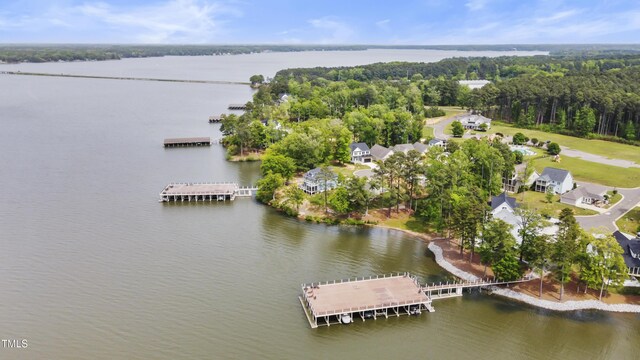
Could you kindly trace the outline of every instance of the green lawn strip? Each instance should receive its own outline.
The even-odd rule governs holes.
[[[514,127],[509,124],[493,121],[488,133],[494,133],[499,132],[506,136],[512,136],[519,131],[530,138],[536,138],[543,142],[549,140],[563,146],[593,154],[600,155],[608,158],[630,160],[640,165],[640,147],[601,140],[591,140],[575,137],[529,129],[522,129]]]
[[[611,207],[617,203],[622,199],[622,195],[619,193],[613,194],[613,191],[607,191],[607,194],[609,198],[609,203],[607,206],[607,208]]]
[[[567,170],[571,172],[575,180],[590,182],[607,186],[629,188],[636,187],[640,182],[640,168],[625,168],[586,161],[578,158],[562,157],[561,162],[553,162],[551,157],[543,157],[533,161],[536,170],[541,173],[545,167],[553,167]]]
[[[640,207],[636,207],[617,220],[616,224],[620,231],[630,234],[636,234],[640,229]]]
[[[424,222],[417,219],[413,217],[402,217],[400,218],[391,218],[381,221],[380,224],[384,226],[400,229],[408,230],[416,232],[425,233],[429,232],[431,230],[428,225]]]
[[[433,127],[426,125],[425,125],[422,130],[422,138],[426,139],[429,138],[433,138],[434,136],[434,131]]]
[[[568,208],[572,209],[575,215],[595,215],[597,212],[587,209],[580,208],[559,202],[560,196],[556,194],[553,198],[551,203],[547,202],[545,193],[530,191],[518,194],[514,194],[518,203],[523,204],[526,208],[534,209],[543,215],[551,216],[557,218],[563,208]],[[524,194],[524,200],[522,199]]]
[[[331,168],[335,173],[340,174],[346,177],[348,177],[352,176],[355,171],[365,169],[371,169],[368,166],[360,164],[345,164],[341,166],[332,166]]]

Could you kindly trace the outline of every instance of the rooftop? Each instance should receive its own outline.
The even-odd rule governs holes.
[[[626,265],[631,268],[636,267],[640,267],[640,259],[636,259],[632,257],[629,251],[629,247],[633,242],[633,246],[640,242],[640,240],[630,240],[629,238],[619,231],[613,232],[613,234],[618,243],[624,250],[623,257]]]
[[[558,183],[562,183],[568,175],[570,175],[569,171],[561,169],[550,167],[545,167],[541,175],[542,180],[550,180]]]
[[[230,194],[238,189],[238,185],[235,183],[173,183],[175,184],[170,184],[162,191],[161,195],[198,195],[221,194]]]
[[[491,206],[492,210],[494,210],[501,205],[506,202],[512,209],[514,209],[518,206],[514,197],[509,197],[505,190],[502,194],[495,196],[493,196],[491,200]]]
[[[379,277],[352,281],[321,284],[316,287],[306,285],[305,295],[315,316],[328,316],[341,314],[347,312],[363,311],[392,306],[393,303],[399,306],[417,304],[428,302],[429,298],[420,291],[421,287],[413,277],[407,275]]]

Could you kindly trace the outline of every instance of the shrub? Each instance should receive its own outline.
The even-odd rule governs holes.
[[[430,118],[432,118],[444,116],[446,115],[445,111],[442,110],[437,107],[433,106],[428,108],[427,108],[424,113],[425,113],[425,117]]]
[[[547,152],[551,155],[557,155],[561,152],[561,148],[560,147],[557,143],[553,142],[552,142],[547,145]]]

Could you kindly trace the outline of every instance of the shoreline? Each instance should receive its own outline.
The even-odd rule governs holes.
[[[571,300],[564,302],[553,302],[548,300],[540,299],[509,289],[491,286],[491,293],[500,296],[523,303],[548,310],[557,311],[599,310],[611,312],[632,313],[640,313],[640,305],[630,304],[609,304],[596,300]],[[455,276],[467,281],[472,281],[479,278],[474,275],[457,268],[444,258],[442,248],[430,240],[427,248],[434,254],[436,263],[445,270]]]

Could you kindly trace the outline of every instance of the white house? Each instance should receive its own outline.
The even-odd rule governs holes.
[[[587,186],[581,186],[566,193],[561,196],[560,202],[563,203],[576,206],[580,206],[581,204],[594,205],[599,206],[607,203],[604,196],[605,191],[598,191]]]
[[[351,159],[351,163],[368,163],[372,161],[372,157],[371,154],[370,149],[366,143],[350,143]]]
[[[331,176],[325,180],[321,175],[321,168],[317,167],[305,173],[303,179],[303,183],[299,186],[302,190],[309,194],[313,194],[322,192],[333,189],[337,187],[337,181],[338,177],[336,173],[331,172]]]
[[[481,88],[490,83],[490,81],[486,80],[460,80],[457,82],[461,85],[469,87],[471,89],[477,89]]]
[[[563,194],[569,191],[573,188],[574,181],[570,172],[566,170],[549,167],[546,167],[540,176],[535,180],[535,191],[542,192],[547,192],[547,188],[551,186],[555,194]]]
[[[519,232],[520,228],[521,230],[522,222],[520,216],[516,215],[515,210],[518,206],[515,198],[507,196],[507,192],[504,192],[497,196],[493,196],[491,200],[491,214],[493,218],[501,220],[512,226],[510,232],[516,240],[519,245],[522,241]]]
[[[465,114],[455,118],[462,124],[465,129],[479,130],[482,124],[486,124],[486,128],[489,129],[491,125],[491,119],[490,119],[478,114]]]
[[[428,146],[431,147],[437,146],[438,147],[445,147],[446,145],[446,140],[434,138],[428,142]]]
[[[505,191],[501,194],[497,196],[493,196],[491,200],[491,213],[494,214],[505,209],[513,214],[517,206],[516,199],[513,197],[509,197]]]

